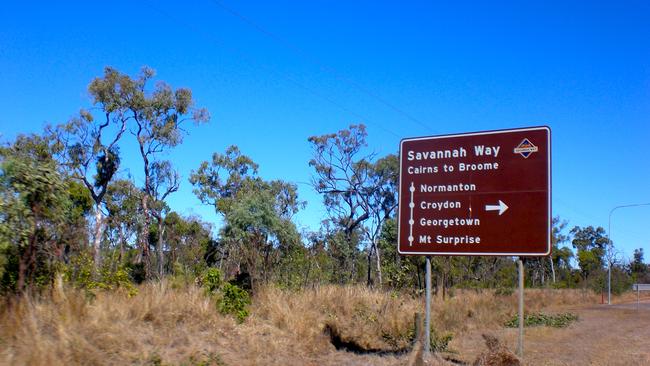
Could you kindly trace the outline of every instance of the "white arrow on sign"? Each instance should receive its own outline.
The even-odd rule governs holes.
[[[485,208],[486,211],[499,211],[499,215],[501,215],[509,208],[505,203],[500,200],[498,205],[486,205]]]

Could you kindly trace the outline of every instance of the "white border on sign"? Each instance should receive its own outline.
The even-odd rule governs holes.
[[[552,218],[551,193],[552,195],[551,184],[551,129],[547,126],[531,127],[511,129],[485,131],[444,135],[409,138],[405,138],[400,141],[399,160],[400,164],[399,169],[400,174],[398,190],[398,241],[397,245],[398,253],[404,255],[424,255],[439,256],[443,255],[452,256],[520,256],[524,257],[529,256],[547,256],[551,254],[552,247],[551,242]],[[455,137],[485,135],[533,131],[539,130],[546,130],[547,134],[547,158],[548,194],[547,245],[547,251],[544,253],[531,253],[515,252],[509,253],[461,252],[403,252],[400,250],[401,212],[401,203],[400,194],[402,190],[402,155],[404,142],[426,140],[435,140]]]

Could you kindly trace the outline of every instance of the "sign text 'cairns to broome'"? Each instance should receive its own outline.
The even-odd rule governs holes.
[[[550,130],[547,126],[517,129],[403,139],[400,148],[400,169],[398,227],[398,246],[400,254],[428,255],[544,256],[550,254],[551,210]]]

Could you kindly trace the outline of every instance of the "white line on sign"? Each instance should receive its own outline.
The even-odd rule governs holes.
[[[413,215],[414,205],[415,207],[413,196],[414,198],[414,194],[415,188],[413,181],[409,189],[410,193],[410,201],[409,205],[410,209],[409,228],[409,235],[408,239],[409,243],[409,246],[412,246],[414,238],[412,232],[413,232],[413,228],[414,222]]]

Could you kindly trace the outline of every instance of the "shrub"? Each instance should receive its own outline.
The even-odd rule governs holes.
[[[240,323],[244,321],[249,314],[248,305],[252,304],[248,293],[235,285],[226,282],[221,289],[221,296],[217,302],[217,309],[223,314],[229,314],[235,316]]]
[[[131,280],[128,269],[123,266],[119,266],[114,270],[110,264],[106,263],[100,268],[95,271],[93,261],[90,255],[84,253],[72,258],[69,264],[64,266],[62,270],[63,276],[67,283],[71,283],[74,287],[87,290],[88,295],[94,295],[93,290],[97,289],[104,290],[114,290],[120,288],[125,289],[130,297],[137,295],[137,290]]]
[[[211,294],[220,289],[222,285],[222,274],[220,270],[212,267],[205,270],[200,279],[202,286],[205,290],[207,294]]]
[[[578,320],[578,315],[571,313],[566,313],[551,315],[540,313],[533,313],[524,315],[524,327],[542,326],[546,326],[558,328],[563,328],[569,326],[573,322]],[[517,314],[504,324],[506,327],[515,328],[519,326]]]

